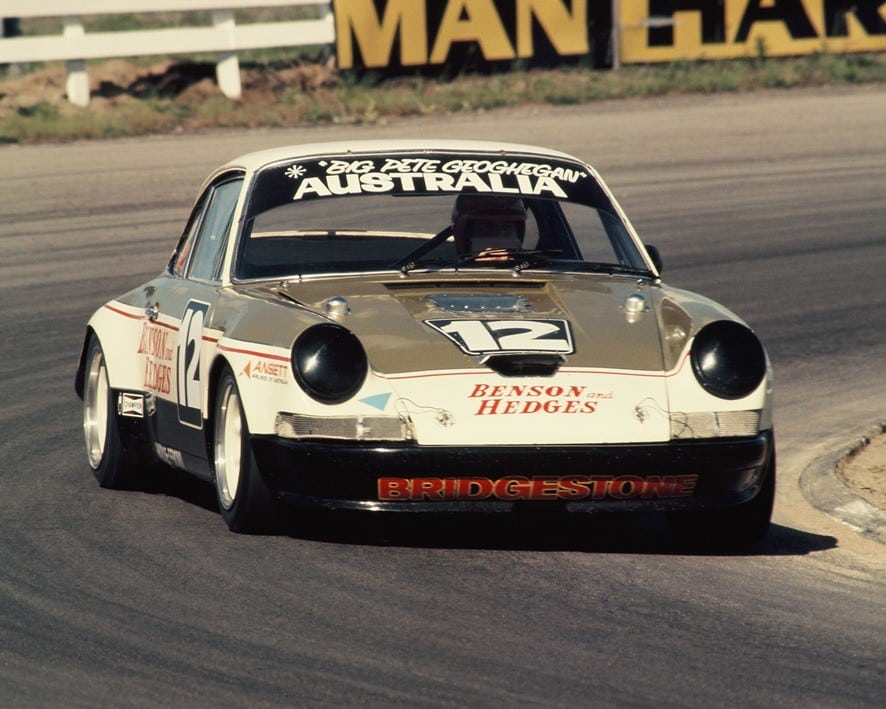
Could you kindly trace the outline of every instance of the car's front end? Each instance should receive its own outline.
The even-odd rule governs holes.
[[[532,505],[578,511],[718,508],[742,504],[757,494],[772,454],[771,385],[765,353],[753,333],[720,306],[649,280],[594,274],[535,273],[508,280],[475,271],[469,274],[412,274],[409,279],[324,277],[284,285],[250,286],[252,295],[313,314],[317,321],[276,357],[289,356],[289,370],[273,389],[264,380],[261,401],[244,392],[251,416],[254,454],[268,485],[289,501],[332,507],[401,511],[473,509],[499,511]],[[242,366],[234,359],[236,371],[250,367],[247,355]]]

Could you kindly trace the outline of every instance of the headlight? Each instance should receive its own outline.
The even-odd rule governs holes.
[[[314,399],[327,404],[341,403],[354,395],[361,388],[367,373],[367,358],[361,343],[355,335],[341,326],[330,324],[318,324],[304,331],[295,341],[292,351],[292,366],[296,379],[305,392]]]
[[[691,362],[694,373],[701,386],[708,392],[723,399],[737,399],[747,396],[758,387],[766,372],[766,358],[764,350],[757,336],[745,326],[731,321],[718,321],[706,325],[696,334],[691,350]]]

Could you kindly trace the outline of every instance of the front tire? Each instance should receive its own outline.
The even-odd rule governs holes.
[[[776,480],[776,460],[773,440],[773,449],[764,468],[761,487],[756,496],[749,501],[734,507],[725,509],[676,512],[670,514],[669,521],[674,532],[683,540],[696,546],[711,547],[740,547],[760,541],[768,531],[774,504]]]
[[[221,515],[231,531],[245,533],[256,533],[274,531],[278,521],[278,505],[261,477],[249,443],[249,432],[235,378],[230,369],[226,367],[220,378],[215,397],[213,451],[212,460],[216,492]]]
[[[101,487],[112,489],[122,489],[130,486],[135,477],[134,464],[126,459],[124,447],[117,426],[114,401],[108,378],[106,362],[102,348],[97,338],[92,336],[87,353],[83,392],[83,428],[89,464]]]

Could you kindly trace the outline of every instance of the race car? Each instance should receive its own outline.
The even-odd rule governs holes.
[[[76,375],[89,465],[103,488],[138,485],[161,462],[214,483],[222,518],[234,532],[267,531],[302,506],[386,512],[665,511],[680,536],[743,545],[765,536],[771,516],[776,478],[770,361],[757,335],[733,313],[705,297],[663,284],[659,251],[643,243],[598,173],[588,164],[565,153],[518,144],[441,140],[309,144],[245,154],[218,169],[205,181],[166,268],[157,277],[100,307],[88,321]]]

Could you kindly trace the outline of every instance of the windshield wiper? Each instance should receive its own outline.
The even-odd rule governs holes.
[[[431,251],[439,245],[447,240],[453,233],[451,224],[447,226],[433,237],[411,252],[396,262],[392,267],[406,274],[417,267],[417,261],[423,256]]]
[[[577,262],[577,270],[613,274],[620,274],[644,276],[652,276],[651,272],[647,269],[640,268],[619,264],[592,262]]]
[[[647,276],[652,275],[648,270],[619,264],[600,262],[593,262],[576,259],[545,259],[539,260],[527,259],[514,268],[520,271],[541,265],[581,272],[612,274],[621,274]]]

